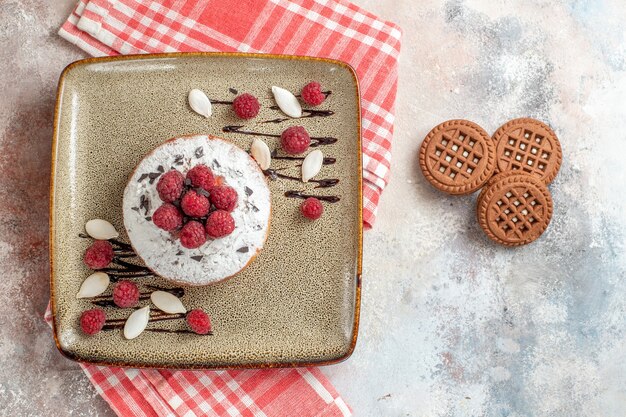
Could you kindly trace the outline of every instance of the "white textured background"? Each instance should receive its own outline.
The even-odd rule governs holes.
[[[346,362],[323,369],[359,416],[485,416],[624,417],[626,413],[626,262],[624,231],[626,224],[626,127],[626,3],[622,0],[420,0],[360,0],[354,2],[400,25],[404,31],[393,155],[392,182],[383,196],[376,228],[365,235],[364,284],[361,334],[354,355]],[[47,302],[47,173],[55,86],[62,67],[84,54],[57,37],[56,31],[75,1],[1,0],[0,11],[0,84],[3,97],[0,109],[0,198],[11,209],[0,218],[0,415],[112,415],[75,364],[60,357],[40,316]],[[565,159],[560,173],[551,186],[555,204],[554,220],[545,235],[531,246],[509,250],[487,242],[474,220],[474,197],[448,197],[433,190],[420,175],[416,155],[421,140],[433,126],[449,118],[469,118],[492,132],[509,118],[532,116],[550,123],[561,139]],[[16,191],[33,182],[26,196],[15,197]]]

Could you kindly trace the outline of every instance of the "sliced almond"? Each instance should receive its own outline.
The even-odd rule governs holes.
[[[85,279],[80,288],[76,298],[88,298],[95,297],[101,294],[106,290],[109,285],[110,281],[109,277],[106,273],[100,272],[96,272],[91,275]]]
[[[153,304],[159,309],[167,313],[174,314],[187,312],[180,299],[174,295],[168,292],[164,291],[153,291],[150,297]]]
[[[148,324],[150,316],[150,309],[149,305],[134,311],[128,318],[125,323],[123,331],[125,338],[130,340],[135,338],[141,334],[144,331]]]
[[[188,97],[188,101],[191,108],[197,113],[207,118],[212,115],[212,108],[211,103],[209,99],[204,92],[198,89],[192,89],[189,93]]]
[[[304,160],[302,166],[302,181],[307,182],[314,177],[319,173],[322,167],[324,157],[322,151],[318,150],[314,150],[307,155]]]
[[[112,224],[105,220],[99,219],[93,219],[88,221],[85,225],[85,230],[92,238],[100,240],[106,240],[116,238],[120,235],[116,230]]]
[[[254,159],[255,159],[262,170],[266,170],[270,168],[271,162],[271,153],[269,148],[266,143],[262,140],[255,138],[251,146],[250,153]]]
[[[289,91],[283,88],[275,86],[272,86],[272,90],[275,100],[281,111],[290,117],[294,118],[298,118],[302,116],[302,109],[300,104],[297,98]]]

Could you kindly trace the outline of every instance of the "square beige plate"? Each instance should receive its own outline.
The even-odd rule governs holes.
[[[285,56],[201,53],[152,55],[89,59],[73,63],[61,74],[54,129],[50,224],[51,288],[56,343],[66,356],[80,361],[138,367],[222,368],[298,366],[331,363],[347,358],[355,347],[358,328],[362,237],[360,115],[358,84],[353,70],[346,64],[330,60]],[[325,165],[317,178],[339,178],[339,184],[330,188],[315,188],[315,184],[283,179],[269,180],[272,197],[271,229],[265,247],[250,267],[231,279],[208,287],[186,287],[182,301],[187,308],[202,308],[212,316],[214,336],[147,331],[131,341],[124,339],[121,330],[107,330],[90,337],[81,333],[78,321],[82,312],[95,306],[88,299],[75,299],[82,281],[92,272],[81,261],[90,240],[79,237],[87,220],[98,217],[110,221],[121,234],[120,239],[128,242],[121,217],[122,194],[130,173],[145,154],[171,137],[194,134],[215,134],[248,150],[254,136],[221,131],[226,125],[243,125],[246,130],[279,135],[287,126],[302,125],[314,136],[338,138],[336,143],[319,147],[326,157],[335,158],[335,164]],[[285,116],[273,107],[271,88],[274,84],[295,92],[314,79],[332,93],[319,108],[334,111],[332,116],[290,119],[280,123],[260,123]],[[252,93],[259,98],[262,108],[258,118],[244,122],[236,118],[229,104],[213,104],[213,117],[206,119],[191,111],[187,103],[188,92],[195,87],[202,90],[213,100],[232,101],[235,91]],[[289,189],[315,194],[340,196],[340,202],[326,203],[324,216],[316,222],[305,221],[299,213],[300,200],[284,196]],[[299,160],[274,160],[271,168],[286,168],[280,173],[300,177]],[[148,328],[182,329],[184,320],[149,323]],[[139,278],[140,289],[146,290],[145,284],[176,287],[163,278]],[[125,319],[131,311],[106,307],[108,318]],[[273,151],[279,139],[263,137]]]

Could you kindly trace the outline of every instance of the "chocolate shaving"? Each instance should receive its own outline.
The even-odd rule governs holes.
[[[132,207],[131,209],[137,212],[138,212],[141,210],[137,207]]]
[[[164,172],[164,167],[161,165],[160,164],[157,168],[157,172],[158,171],[162,173]]]
[[[203,259],[203,255],[200,255],[196,256],[191,256],[191,260],[192,259],[198,262],[202,260]]]
[[[208,192],[202,188],[195,188],[195,191],[199,194],[204,196],[208,198],[210,197],[210,193]]]
[[[183,155],[176,155],[174,160],[174,164],[177,165],[183,165]]]
[[[148,175],[148,174],[145,173],[141,175],[137,181],[137,182],[141,182],[142,181],[149,176]]]
[[[181,250],[180,250],[175,254],[178,256],[182,255],[184,252]]]
[[[243,246],[245,247],[242,247],[238,249],[237,248],[237,252],[242,253],[246,253],[250,250],[249,249],[247,246]]]
[[[145,210],[145,214],[147,215],[150,209],[150,199],[145,196],[146,195],[141,195],[140,200],[140,209],[144,209]]]
[[[156,179],[160,177],[161,173],[156,172],[154,173],[149,173],[148,175],[149,179],[149,183],[152,184],[153,184]]]
[[[230,87],[232,88],[229,88],[229,92],[235,95],[239,94],[238,93],[238,91],[234,88]]]
[[[217,160],[215,158],[213,161],[213,165],[218,168],[222,167],[221,166]]]
[[[251,205],[251,207],[254,212],[258,212],[260,211],[259,208],[254,205]]]
[[[197,158],[200,158],[204,155],[204,151],[203,147],[198,147],[194,152],[194,156]]]
[[[152,217],[151,216],[147,216],[144,218],[148,221],[151,221],[152,219]]]
[[[253,190],[246,186],[244,187],[245,193],[248,197],[249,196],[253,194]]]

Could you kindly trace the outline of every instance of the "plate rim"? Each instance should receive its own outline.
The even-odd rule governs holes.
[[[123,55],[84,58],[68,64],[60,74],[57,89],[54,110],[49,193],[49,219],[50,305],[53,336],[57,349],[64,357],[77,362],[103,366],[145,368],[192,369],[258,369],[321,366],[339,363],[349,358],[354,351],[357,342],[360,318],[362,279],[363,231],[363,171],[361,94],[356,70],[349,64],[343,61],[328,58],[294,55],[233,52],[176,52],[170,53]],[[267,59],[323,62],[340,66],[348,71],[352,77],[357,99],[357,126],[358,178],[358,242],[355,299],[354,317],[350,343],[346,351],[330,359],[283,362],[260,361],[223,365],[225,366],[196,363],[169,364],[165,363],[135,363],[131,361],[111,361],[87,360],[79,355],[65,350],[61,345],[58,334],[55,294],[55,246],[54,242],[55,230],[55,200],[58,138],[59,136],[60,112],[65,84],[67,76],[73,69],[96,63],[119,61],[132,61],[155,58],[186,58],[189,57],[263,58]]]

